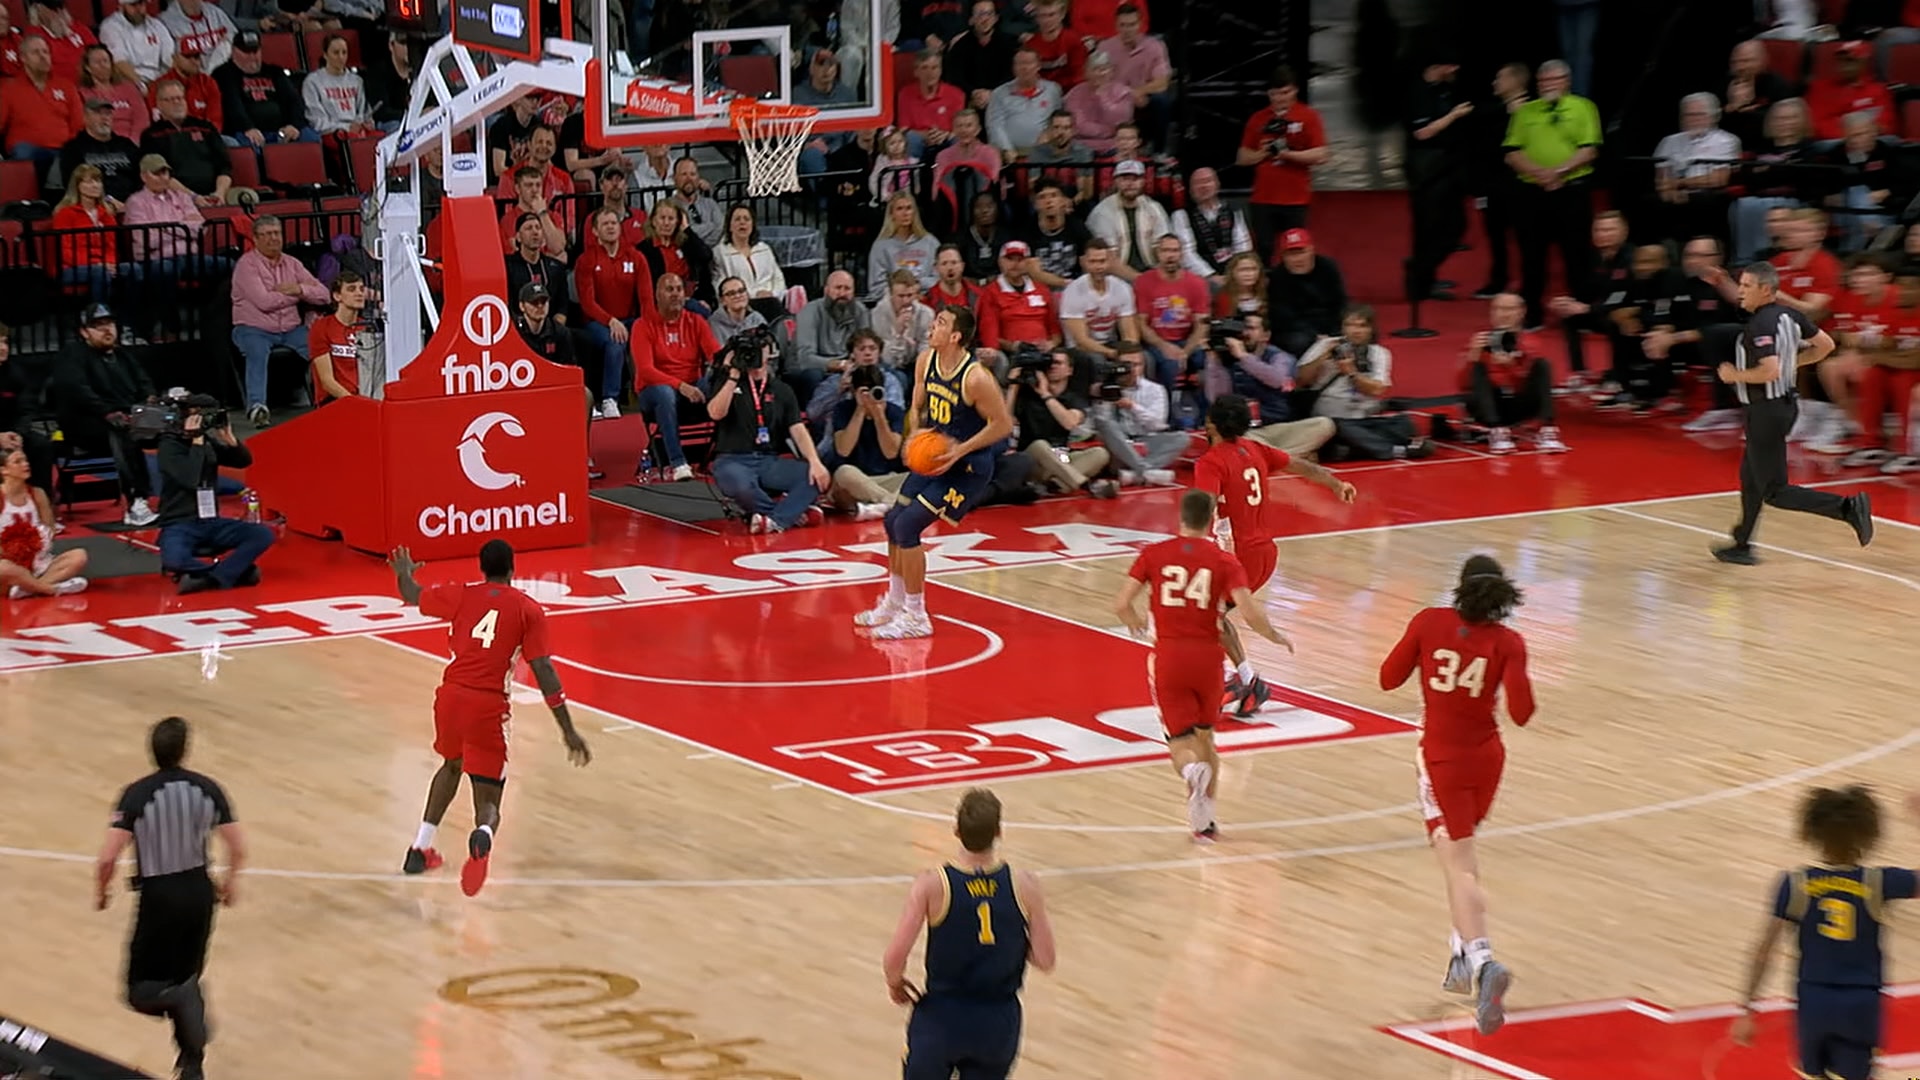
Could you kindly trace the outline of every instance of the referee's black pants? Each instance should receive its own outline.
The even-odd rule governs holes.
[[[1430,297],[1440,266],[1454,253],[1464,234],[1466,225],[1464,176],[1456,164],[1443,158],[1436,158],[1410,170],[1409,201],[1412,220],[1412,252],[1406,268],[1405,288],[1409,302],[1426,300]]]
[[[1827,491],[1793,486],[1788,483],[1788,435],[1798,416],[1797,400],[1790,395],[1747,405],[1745,420],[1746,441],[1740,471],[1742,518],[1731,534],[1737,546],[1749,545],[1763,505],[1844,520],[1844,497]],[[1760,388],[1750,388],[1750,393],[1759,394]]]
[[[128,952],[127,999],[130,1006],[143,1014],[168,1017],[172,1022],[181,1066],[201,1064],[208,1039],[205,1002],[197,979],[204,967],[216,900],[214,886],[204,867],[188,872],[147,879],[141,883],[138,905]]]
[[[1584,180],[1570,183],[1552,192],[1533,184],[1519,184],[1520,211],[1518,232],[1522,259],[1521,295],[1527,307],[1527,326],[1545,325],[1544,296],[1548,273],[1548,247],[1559,247],[1567,279],[1574,280],[1587,272],[1592,262],[1591,244],[1592,206],[1588,186]]]

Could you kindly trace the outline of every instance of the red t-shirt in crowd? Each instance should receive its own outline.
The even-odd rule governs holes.
[[[423,615],[449,621],[449,646],[453,658],[444,671],[442,684],[485,692],[507,693],[516,657],[523,654],[529,661],[551,656],[545,613],[537,602],[515,587],[496,583],[437,585],[422,592],[419,607]]]
[[[1194,464],[1194,488],[1214,494],[1218,501],[1218,512],[1231,526],[1235,548],[1244,549],[1266,542],[1279,534],[1274,503],[1267,495],[1267,477],[1288,468],[1293,458],[1285,452],[1247,438],[1215,442]]]
[[[83,129],[83,104],[77,85],[56,75],[50,76],[44,88],[38,88],[25,76],[0,80],[0,124],[4,124],[4,147],[9,154],[17,145],[26,144],[56,151]]]
[[[19,44],[23,36],[19,28],[12,28],[0,37],[0,77],[18,77],[23,75],[19,57]]]
[[[579,256],[574,269],[576,288],[581,308],[590,321],[606,326],[615,318],[625,321],[639,317],[646,309],[654,291],[652,274],[647,262],[638,252],[623,247],[615,256],[610,254],[596,241]]]
[[[1247,149],[1258,149],[1283,136],[1287,150],[1308,150],[1326,145],[1326,137],[1320,115],[1312,107],[1296,102],[1280,120],[1284,130],[1280,133],[1269,133],[1266,128],[1277,118],[1271,107],[1260,109],[1247,122],[1240,145]],[[1311,201],[1311,167],[1268,158],[1255,166],[1254,182],[1250,202],[1257,204],[1291,206],[1306,205]]]
[[[1074,29],[1063,27],[1057,38],[1050,42],[1037,32],[1026,35],[1023,39],[1022,46],[1038,54],[1041,65],[1040,77],[1057,83],[1064,92],[1082,81],[1088,51],[1085,38]]]
[[[354,327],[341,321],[336,315],[330,314],[315,320],[309,330],[309,360],[316,360],[325,356],[333,379],[351,394],[358,394],[360,390],[358,383],[359,366]],[[316,399],[325,393],[317,377],[314,383]]]
[[[977,313],[979,320],[978,341],[986,348],[999,348],[1002,341],[1041,344],[1061,336],[1055,301],[1051,291],[1029,277],[1021,287],[1016,288],[1002,275],[988,284],[982,292]]]
[[[1176,345],[1184,343],[1190,336],[1197,318],[1206,314],[1210,307],[1210,289],[1205,280],[1183,268],[1171,282],[1156,268],[1139,275],[1133,283],[1136,307],[1146,326],[1164,341]]]
[[[662,384],[676,386],[681,383],[699,384],[704,366],[719,352],[719,345],[707,321],[684,308],[676,318],[667,320],[649,304],[649,311],[635,324],[630,340],[630,347],[635,363],[637,387]]]
[[[1815,78],[1808,83],[1806,98],[1814,129],[1814,139],[1841,139],[1845,136],[1844,119],[1851,112],[1874,111],[1881,131],[1896,130],[1899,125],[1899,115],[1895,110],[1892,96],[1885,85],[1869,77],[1863,76],[1857,83],[1842,84],[1830,79]]]
[[[98,43],[92,32],[77,23],[73,23],[65,36],[56,37],[42,27],[29,27],[25,32],[39,36],[48,41],[51,54],[51,74],[55,77],[76,83],[81,73],[83,56],[87,48]]]
[[[1500,687],[1506,690],[1508,712],[1516,725],[1525,726],[1536,708],[1526,667],[1526,647],[1521,634],[1501,624],[1469,625],[1452,607],[1431,607],[1416,614],[1380,669],[1381,688],[1394,690],[1418,670],[1425,707],[1420,750],[1429,761],[1469,754],[1500,737],[1494,713]]]
[[[1073,0],[1070,9],[1069,21],[1073,30],[1087,40],[1100,40],[1117,36],[1117,10],[1123,3],[1132,2],[1139,8],[1142,34],[1149,33],[1149,18],[1147,6],[1134,0]]]
[[[946,292],[944,284],[938,281],[928,290],[922,300],[936,315],[949,308],[964,308],[977,314],[980,307],[980,301],[983,291],[979,286],[963,278],[961,282],[961,292],[957,295]]]
[[[1238,560],[1208,538],[1179,537],[1150,545],[1141,551],[1129,570],[1129,577],[1146,584],[1157,644],[1193,644],[1217,646],[1220,636],[1220,621],[1231,601],[1233,590],[1249,588],[1245,571]]]
[[[1822,248],[1817,250],[1805,261],[1805,266],[1796,268],[1794,263],[1800,252],[1782,252],[1774,256],[1771,263],[1779,272],[1779,290],[1799,298],[1809,294],[1823,294],[1837,299],[1842,291],[1841,285],[1844,275],[1844,267],[1836,256]],[[1830,311],[1828,318],[1819,323],[1825,330],[1833,319]]]
[[[937,130],[951,133],[954,115],[966,106],[965,94],[956,86],[942,81],[937,87],[931,99],[923,93],[917,81],[911,81],[900,87],[896,94],[895,126],[908,131]]]
[[[1847,334],[1860,334],[1877,337],[1886,337],[1893,321],[1898,302],[1897,290],[1888,285],[1878,296],[1863,295],[1848,288],[1835,298],[1831,306],[1832,320],[1829,332],[1836,337]]]

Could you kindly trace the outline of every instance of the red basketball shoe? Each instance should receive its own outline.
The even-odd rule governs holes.
[[[403,864],[403,872],[409,875],[415,875],[439,868],[444,864],[444,858],[433,848],[413,848],[408,851]]]
[[[478,894],[484,885],[487,877],[492,838],[491,832],[476,828],[469,836],[469,857],[461,869],[461,887],[464,894],[470,897]]]

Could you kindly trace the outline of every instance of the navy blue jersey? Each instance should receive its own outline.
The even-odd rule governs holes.
[[[942,374],[938,352],[929,358],[925,379],[925,422],[928,429],[945,434],[961,444],[983,432],[987,422],[975,406],[967,403],[963,386],[977,363],[971,352],[965,354],[957,370],[949,377]]]
[[[1910,869],[1856,866],[1843,868],[1809,867],[1783,874],[1778,882],[1773,908],[1774,916],[1797,924],[1800,959],[1797,981],[1804,985],[1879,988],[1882,984],[1883,955],[1881,933],[1884,900],[1913,899],[1920,890],[1920,881]]]
[[[941,867],[946,899],[939,917],[929,921],[926,951],[926,993],[929,998],[947,997],[984,1001],[1014,1000],[1022,986],[1028,955],[1027,917],[1016,895],[1013,874],[1005,863],[974,873],[949,865]]]

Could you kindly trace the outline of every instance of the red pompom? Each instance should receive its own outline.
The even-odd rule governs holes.
[[[0,532],[0,558],[24,567],[31,568],[36,558],[43,550],[45,541],[40,528],[24,518],[14,517]]]

